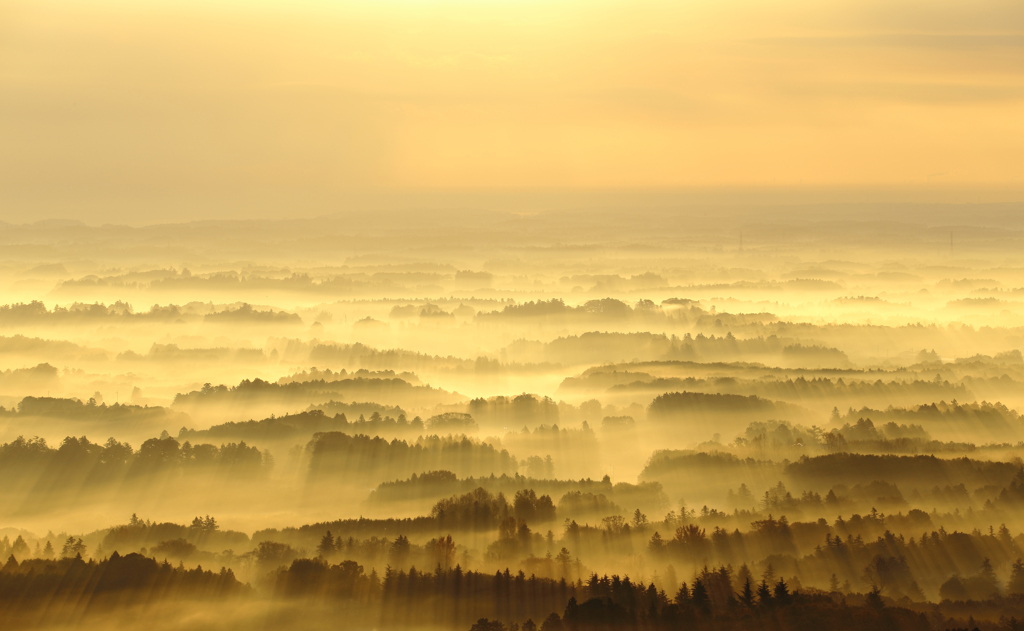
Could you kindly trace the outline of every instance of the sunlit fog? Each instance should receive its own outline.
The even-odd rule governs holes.
[[[76,2],[14,0],[0,12],[0,629],[175,631],[183,629],[421,629],[431,631],[1024,630],[1024,43],[1020,3],[592,2]]]

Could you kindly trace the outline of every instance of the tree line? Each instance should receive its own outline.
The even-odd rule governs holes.
[[[27,485],[35,490],[71,487],[80,488],[122,481],[143,480],[152,474],[172,472],[215,472],[222,475],[248,477],[257,476],[269,470],[273,462],[270,454],[243,442],[219,445],[182,443],[166,435],[164,437],[147,439],[136,451],[130,444],[111,438],[104,443],[93,443],[86,437],[67,437],[56,447],[50,447],[45,439],[36,437],[28,439],[21,436],[11,442],[0,445],[0,475],[7,481],[6,492],[12,492]]]

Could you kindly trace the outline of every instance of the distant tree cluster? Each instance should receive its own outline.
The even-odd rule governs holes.
[[[402,412],[395,418],[383,416],[375,409],[367,420],[361,413],[356,421],[349,421],[343,412],[330,416],[318,408],[303,412],[267,418],[257,421],[253,420],[218,424],[204,430],[198,430],[182,428],[178,435],[178,440],[244,440],[261,442],[305,439],[314,433],[336,431],[349,433],[370,435],[393,434],[417,437],[424,434],[425,427],[419,416],[410,421]]]
[[[112,438],[102,444],[92,442],[84,437],[66,437],[57,448],[51,448],[43,438],[26,439],[21,437],[0,446],[0,473],[8,482],[8,493],[30,483],[38,490],[108,484],[118,481],[142,480],[153,474],[177,471],[215,474],[229,476],[250,476],[265,473],[271,462],[267,454],[243,442],[220,445],[181,443],[170,437],[148,439],[136,451],[127,443]]]
[[[121,555],[114,551],[108,559],[84,561],[79,554],[67,555],[56,561],[37,559],[17,561],[12,555],[0,571],[0,612],[9,624],[20,627],[44,611],[51,622],[77,623],[85,613],[109,612],[131,605],[185,599],[223,602],[227,598],[248,596],[252,590],[237,580],[230,569],[221,569],[219,573],[204,570],[200,567],[192,569],[177,568],[136,553]]]
[[[101,421],[113,423],[161,423],[171,426],[190,420],[188,416],[160,406],[144,406],[115,403],[110,405],[92,398],[84,402],[78,399],[27,396],[23,398],[14,409],[6,410],[0,406],[0,414],[11,416],[60,418],[81,421]]]
[[[474,399],[469,402],[469,413],[476,417],[496,425],[533,423],[550,424],[557,423],[559,419],[559,409],[557,403],[548,397],[540,397],[526,393],[512,397],[502,396],[491,397],[487,399],[479,398]]]
[[[741,418],[749,416],[756,417],[777,417],[786,415],[791,407],[754,396],[745,396],[725,394],[711,394],[683,391],[685,392],[670,392],[657,396],[648,407],[648,416],[658,420],[669,420],[684,415],[696,415],[707,417],[718,414],[728,414],[735,418],[738,414]]]
[[[208,516],[196,516],[190,524],[182,525],[169,522],[154,522],[139,518],[134,513],[128,523],[112,526],[105,532],[100,546],[105,550],[135,551],[148,549],[149,553],[157,558],[168,558],[176,560],[195,559],[200,547],[208,549],[221,550],[229,549],[240,550],[248,548],[251,540],[245,533],[221,529],[215,517]]]
[[[480,487],[493,494],[513,495],[522,489],[530,489],[541,495],[561,498],[558,503],[568,502],[565,509],[575,516],[577,511],[590,512],[604,516],[617,510],[602,511],[619,504],[651,510],[662,510],[668,507],[668,499],[659,482],[643,482],[636,484],[625,482],[613,483],[608,475],[600,479],[563,480],[548,478],[539,478],[528,475],[508,475],[460,478],[450,471],[442,470],[413,475],[408,479],[383,482],[370,494],[369,502],[379,504],[420,498],[466,493]]]
[[[783,579],[756,579],[735,574],[725,567],[705,568],[671,595],[650,584],[632,581],[627,577],[590,575],[588,579],[570,582],[499,571],[491,574],[438,567],[434,572],[388,570],[382,578],[375,573],[367,575],[360,564],[347,560],[334,566],[317,559],[298,559],[277,574],[275,588],[280,595],[345,603],[353,622],[389,628],[416,627],[423,612],[429,612],[433,624],[477,631],[614,631],[630,629],[660,630],[687,628],[711,630],[745,628],[796,630],[823,628],[850,630],[885,628],[929,631],[934,628],[955,627],[958,619],[944,616],[941,609],[900,606],[874,590],[860,596],[794,588]]]
[[[379,437],[370,438],[364,435],[351,435],[339,432],[316,433],[306,447],[306,452],[309,456],[309,475],[312,480],[364,482],[370,480],[378,483],[382,480],[404,478],[413,473],[447,468],[460,475],[471,476],[498,474],[515,474],[518,468],[518,461],[505,450],[499,450],[489,444],[462,437],[422,436],[412,443],[396,439],[389,442]]]
[[[205,384],[200,390],[177,394],[174,399],[173,406],[185,409],[217,403],[226,404],[251,404],[255,403],[272,404],[318,404],[333,397],[361,400],[396,400],[403,405],[452,404],[464,401],[463,397],[426,385],[414,385],[400,378],[370,378],[359,376],[330,381],[323,380],[297,381],[278,383],[258,379],[245,379],[235,386]]]

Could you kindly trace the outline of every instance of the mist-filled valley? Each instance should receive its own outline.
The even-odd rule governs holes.
[[[0,612],[8,628],[135,627],[268,628],[346,628],[516,629],[835,628],[1004,628],[1024,618],[1024,263],[1019,208],[1011,206],[843,205],[826,207],[514,213],[340,214],[314,220],[220,221],[135,227],[58,222],[1,225],[0,398]]]
[[[0,631],[1024,631],[1024,3],[1020,0],[259,0],[0,0]]]

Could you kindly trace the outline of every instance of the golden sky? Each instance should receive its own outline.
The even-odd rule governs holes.
[[[360,189],[487,188],[577,188],[962,186],[1024,189],[1024,3],[1017,0],[694,1],[519,0],[429,1],[101,1],[1,0],[0,9],[0,201],[7,220],[13,207],[45,212],[66,204],[177,199],[251,200],[268,190],[300,207]]]

